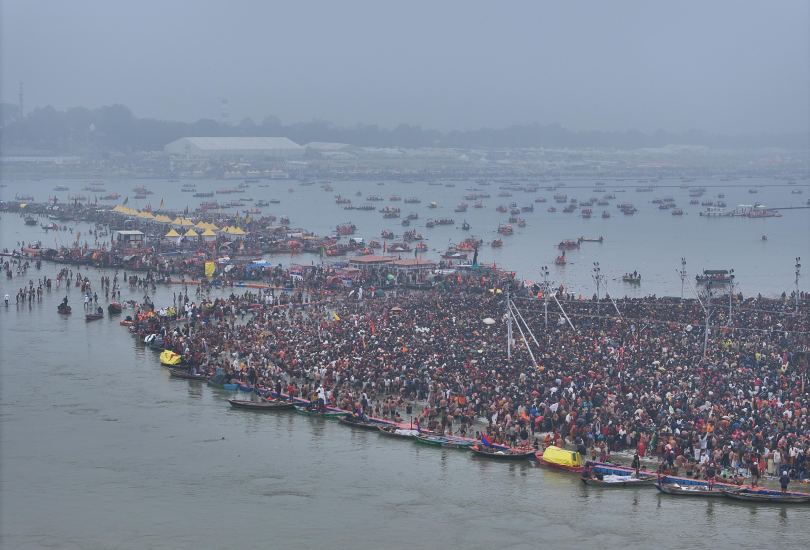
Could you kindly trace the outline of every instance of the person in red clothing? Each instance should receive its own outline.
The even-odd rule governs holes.
[[[639,441],[638,446],[638,453],[639,457],[644,457],[646,448],[644,443],[643,441]]]
[[[287,387],[288,397],[288,399],[291,403],[294,399],[294,389],[295,389],[292,383],[293,382],[290,382]]]

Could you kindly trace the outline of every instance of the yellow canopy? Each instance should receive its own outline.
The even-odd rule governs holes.
[[[178,225],[182,225],[182,219],[179,217],[178,217],[172,221],[173,224]]]
[[[120,212],[124,211],[124,207],[120,206],[121,205],[116,205],[112,210],[116,212]]]
[[[138,215],[139,218],[148,219],[153,219],[156,217],[151,214],[151,213],[144,211],[139,214]]]
[[[196,227],[202,229],[206,229],[207,227],[207,223],[201,220],[193,227]]]
[[[206,231],[201,234],[204,236],[216,236],[216,234],[209,228],[210,229],[206,229]]]
[[[190,229],[186,232],[185,236],[188,237],[196,237],[200,235],[193,230],[194,229]]]
[[[240,235],[244,235],[246,234],[241,228],[237,227],[231,231],[232,234]]]
[[[576,467],[580,466],[580,455],[576,452],[563,449],[553,446],[549,446],[543,453],[542,457],[545,461],[563,466],[572,466]]]
[[[192,226],[194,225],[192,221],[184,218],[184,219],[181,220],[180,225],[185,226]]]
[[[172,229],[164,236],[169,237],[178,237],[181,235],[174,229]]]

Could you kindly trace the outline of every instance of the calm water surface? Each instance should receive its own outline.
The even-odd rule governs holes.
[[[235,393],[168,378],[155,353],[141,347],[115,319],[86,323],[80,307],[72,316],[58,316],[55,308],[65,293],[63,288],[30,305],[0,307],[0,534],[4,548],[204,548],[278,546],[349,548],[561,547],[650,548],[663,543],[725,549],[743,545],[805,547],[810,509],[668,498],[649,488],[607,491],[581,485],[575,476],[526,464],[495,464],[458,451],[438,450],[288,413],[261,415],[230,410],[226,400]],[[663,225],[680,222],[687,238],[705,237],[676,250],[666,249],[682,239],[670,229],[653,229],[668,246],[656,246],[651,232],[618,228],[631,221],[616,217],[592,232],[581,229],[586,223],[600,224],[603,220],[571,220],[571,227],[552,226],[545,211],[535,212],[531,227],[504,247],[499,260],[532,266],[554,255],[551,245],[562,238],[603,233],[607,243],[583,249],[579,277],[584,281],[593,260],[622,269],[635,257],[634,270],[666,258],[673,274],[683,249],[719,264],[738,258],[752,281],[765,280],[769,269],[790,284],[793,257],[807,247],[807,211],[775,220],[707,220],[688,215],[678,221],[651,208],[632,218],[638,229],[657,226],[639,222],[655,217]],[[325,196],[323,207],[336,222],[306,218],[306,207],[284,197],[282,213],[320,233],[339,221],[354,221],[372,236],[385,226],[379,214],[367,214],[369,222],[359,222],[361,213],[342,214]],[[0,218],[0,247],[14,247],[17,240],[35,235],[16,215]],[[14,294],[25,280],[57,273],[53,264],[22,278],[0,279],[0,294]],[[361,185],[370,193],[392,193],[392,186],[335,182],[350,191]],[[158,288],[155,303],[166,304],[176,289]],[[144,293],[125,289],[121,298],[139,299]],[[773,237],[766,243],[757,242],[764,225]],[[97,287],[101,270],[84,270]],[[787,264],[777,270],[754,255]],[[74,309],[80,302],[78,290],[69,291]],[[448,228],[436,241],[462,233]],[[325,194],[316,186],[305,191],[314,197]],[[442,193],[464,194],[461,184]],[[671,290],[674,279],[659,269]],[[422,206],[431,198],[424,183]],[[490,210],[498,201],[491,185]],[[543,251],[529,258],[528,249]]]

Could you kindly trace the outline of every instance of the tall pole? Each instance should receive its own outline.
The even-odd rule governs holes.
[[[706,294],[707,304],[705,309],[706,313],[705,335],[704,338],[703,361],[705,363],[707,352],[708,341],[709,333],[709,324],[711,313],[711,291],[712,283],[708,281]]]
[[[547,329],[548,325],[548,304],[549,284],[548,280],[549,272],[547,266],[544,266],[540,268],[544,278],[544,306],[545,326]]]
[[[796,269],[795,276],[796,274],[795,281],[796,290],[795,293],[795,305],[798,310],[799,304],[799,282],[800,268],[801,266],[800,261],[800,257],[796,257],[796,263],[795,267]]]
[[[734,270],[730,268],[729,273],[729,306],[728,325],[731,326],[732,318],[732,298],[734,286],[734,281],[733,283],[734,275],[733,276]]]
[[[681,259],[682,268],[679,272],[680,277],[682,285],[681,286],[681,303],[683,302],[684,296],[684,284],[686,276],[686,261],[683,256]]]
[[[512,318],[510,309],[509,305],[510,301],[509,292],[509,286],[507,283],[506,302],[507,328],[508,332],[507,336],[508,338],[507,346],[508,350],[508,357],[511,361],[511,353],[512,331]]]
[[[599,266],[599,262],[594,262],[594,268],[593,270],[595,274],[593,277],[596,283],[597,291],[597,315],[600,316],[600,290],[601,274],[601,270]]]

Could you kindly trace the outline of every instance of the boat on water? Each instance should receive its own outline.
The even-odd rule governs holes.
[[[627,283],[634,284],[640,284],[641,282],[641,278],[640,274],[637,276],[629,274],[626,274],[622,276],[622,281]]]
[[[477,444],[470,447],[470,451],[475,455],[490,459],[510,461],[523,460],[528,460],[534,457],[535,451],[531,450],[514,449],[494,447],[487,447],[481,444]]]
[[[103,318],[104,317],[103,308],[99,307],[92,313],[86,314],[85,313],[85,318],[87,321],[98,320]]]
[[[60,304],[57,309],[59,314],[70,314],[72,310],[73,309],[69,306],[63,305]]]
[[[472,440],[464,439],[451,436],[427,435],[422,435],[420,434],[412,437],[418,443],[426,445],[457,449],[460,450],[469,450],[474,443]]]
[[[603,237],[601,236],[598,238],[590,238],[580,237],[578,240],[579,243],[586,242],[595,242],[602,243],[603,241]]]
[[[253,401],[228,399],[229,404],[234,408],[259,412],[269,412],[294,409],[296,406],[294,402],[271,400]]]
[[[376,427],[380,434],[391,437],[396,437],[413,441],[414,436],[421,434],[419,430],[411,428],[401,428],[395,425],[385,425],[377,424]]]
[[[608,488],[622,488],[654,485],[658,479],[655,475],[650,475],[635,477],[627,475],[604,475],[602,479],[594,478],[580,478],[583,484]]]
[[[175,368],[169,368],[170,378],[201,381],[207,381],[207,378],[205,374],[194,374],[187,371],[187,370]]]
[[[655,485],[658,490],[663,493],[679,496],[711,498],[724,498],[724,489],[716,485],[711,491],[707,485],[681,485],[677,483],[663,483]]]
[[[27,225],[32,226],[37,224],[37,223],[36,219],[31,216],[26,216],[24,220],[26,226]]]
[[[604,219],[610,218],[610,213],[606,211],[603,211],[602,215],[600,216]]]
[[[727,270],[708,270],[704,269],[701,274],[696,275],[696,282],[699,284],[718,283],[725,284],[733,281],[735,276]]]
[[[369,430],[377,430],[379,423],[376,422],[366,421],[357,417],[357,416],[350,415],[338,418],[338,421],[343,424],[355,428]]]
[[[756,488],[722,488],[722,494],[730,499],[761,503],[790,504],[801,504],[810,503],[810,494],[805,493],[791,492],[781,493],[781,491]]]
[[[183,364],[183,360],[182,356],[168,349],[164,349],[160,355],[160,359],[161,365],[166,366],[179,366]]]
[[[54,190],[59,191],[66,191],[70,190],[70,187],[63,185],[58,185],[54,187]]]
[[[538,463],[555,468],[580,473],[582,472],[583,468],[581,456],[578,452],[570,451],[554,446],[550,446],[543,451],[536,451],[535,456]]]
[[[503,241],[500,239],[496,239],[492,241],[491,246],[494,247],[502,247],[503,245]]]
[[[298,405],[294,407],[296,412],[303,415],[313,417],[317,417],[327,419],[337,419],[343,416],[349,415],[350,413],[346,411],[340,411],[328,410],[322,413],[307,409],[308,408]]]

